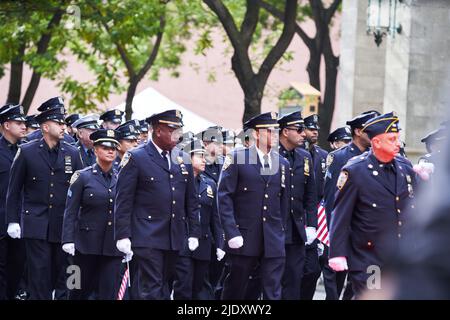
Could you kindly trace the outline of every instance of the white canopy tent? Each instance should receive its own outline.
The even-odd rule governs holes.
[[[177,109],[181,111],[183,115],[184,130],[185,132],[190,131],[197,133],[205,129],[206,128],[215,124],[185,108],[179,105],[160,93],[152,87],[148,87],[134,97],[132,106],[133,110],[132,118],[142,120],[156,113],[162,112],[166,110]],[[123,111],[125,110],[125,102],[115,107]]]

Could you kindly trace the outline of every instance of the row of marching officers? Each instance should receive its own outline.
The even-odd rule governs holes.
[[[84,169],[78,149],[65,142],[64,107],[51,104],[35,118],[40,124],[42,137],[17,147],[15,143],[23,130],[24,115],[17,105],[0,110],[3,131],[2,144],[7,140],[8,160],[12,165],[5,176],[6,210],[7,234],[14,239],[5,244],[11,253],[19,238],[24,241],[28,274],[26,287],[31,299],[205,299],[212,298],[210,287],[220,288],[220,299],[310,299],[314,295],[318,274],[326,268],[334,291],[338,291],[335,272],[350,270],[355,292],[359,295],[367,275],[356,269],[370,261],[383,265],[377,248],[384,250],[381,235],[369,239],[363,245],[353,242],[386,224],[385,230],[401,234],[404,208],[414,193],[414,176],[409,160],[394,156],[399,152],[398,118],[392,114],[365,113],[349,122],[355,142],[339,149],[326,162],[327,153],[316,145],[318,132],[317,115],[303,119],[298,111],[279,118],[276,113],[264,113],[247,120],[242,138],[248,145],[233,150],[209,163],[207,151],[215,148],[212,143],[222,134],[217,127],[200,139],[192,138],[180,145],[183,124],[182,115],[178,110],[168,110],[145,119],[151,126],[151,140],[120,154],[120,167],[116,150],[123,140],[134,139],[132,123],[115,129],[98,129],[89,134],[96,161]],[[336,204],[325,203],[333,213],[328,219],[331,231],[330,260],[320,264],[321,245],[317,239],[317,208],[321,199],[331,195],[336,194]],[[389,211],[383,221],[373,220],[369,213],[385,208],[384,199],[392,195],[397,214],[393,217]],[[225,255],[226,264],[217,264],[222,274],[217,283],[211,283],[212,260],[222,260]],[[371,144],[375,149],[347,162],[353,156],[363,152]],[[9,274],[7,279],[19,278],[21,270]],[[360,215],[364,221],[353,220]]]

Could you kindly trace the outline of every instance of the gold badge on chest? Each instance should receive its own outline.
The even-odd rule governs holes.
[[[306,156],[304,159],[304,174],[305,176],[309,176],[310,174],[310,169],[309,160]]]

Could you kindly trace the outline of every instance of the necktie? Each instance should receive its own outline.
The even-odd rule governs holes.
[[[164,150],[164,151],[161,152],[161,156],[162,156],[165,162],[165,164],[168,170],[169,168],[170,170],[170,167],[167,155],[168,155],[168,152]]]
[[[389,186],[391,186],[392,190],[396,191],[396,173],[394,165],[391,163],[387,163],[389,164],[385,164],[381,165],[382,169],[383,170],[381,170],[385,180],[388,182]]]
[[[269,160],[269,158],[267,154],[263,156],[263,168],[266,170],[270,169]]]
[[[9,145],[10,147],[10,149],[14,155],[15,155],[18,149],[18,148],[17,144],[13,144]]]
[[[290,167],[293,168],[294,164],[294,151],[290,151],[289,153],[288,151],[288,160],[290,164]]]

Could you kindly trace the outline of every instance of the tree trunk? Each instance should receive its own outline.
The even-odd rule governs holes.
[[[52,36],[52,29],[57,26],[58,26],[60,22],[65,11],[59,7],[56,11],[49,22],[47,26],[47,30],[43,33],[37,45],[37,54],[42,55],[46,53],[48,49]],[[22,102],[24,109],[25,114],[27,113],[30,107],[40,82],[41,74],[35,71],[34,71],[31,79]]]
[[[32,77],[29,84],[22,102],[22,106],[24,107],[24,113],[27,114],[28,112],[36,92],[39,85],[40,80],[41,76],[38,72],[33,72]]]
[[[320,74],[321,57],[321,53],[317,53],[315,49],[311,48],[310,49],[310,58],[307,66],[307,70],[309,79],[311,86],[312,86],[319,91],[321,91]]]
[[[244,107],[245,105],[244,113],[242,121],[244,123],[249,119],[261,113],[261,104],[263,95],[263,91],[264,85],[261,86],[254,83],[252,83],[243,90],[245,95],[244,100]],[[251,82],[255,82],[254,78]]]
[[[10,65],[11,65],[9,89],[6,103],[11,103],[18,104],[20,103],[21,89],[22,84],[23,66],[23,58],[25,50],[25,42],[20,47],[18,52],[16,56],[12,60]]]
[[[330,131],[331,123],[335,108],[336,90],[337,79],[339,62],[339,57],[334,56],[331,45],[329,35],[328,33],[324,43],[323,54],[325,62],[326,74],[325,90],[323,102],[320,107],[320,114],[319,125],[320,123],[322,133],[327,133],[319,137],[319,142],[323,146],[328,146],[326,139]]]
[[[138,81],[134,79],[130,79],[129,84],[127,91],[126,101],[125,108],[125,115],[126,121],[132,120],[131,119],[133,110],[132,109],[132,104],[136,91],[139,81]]]

